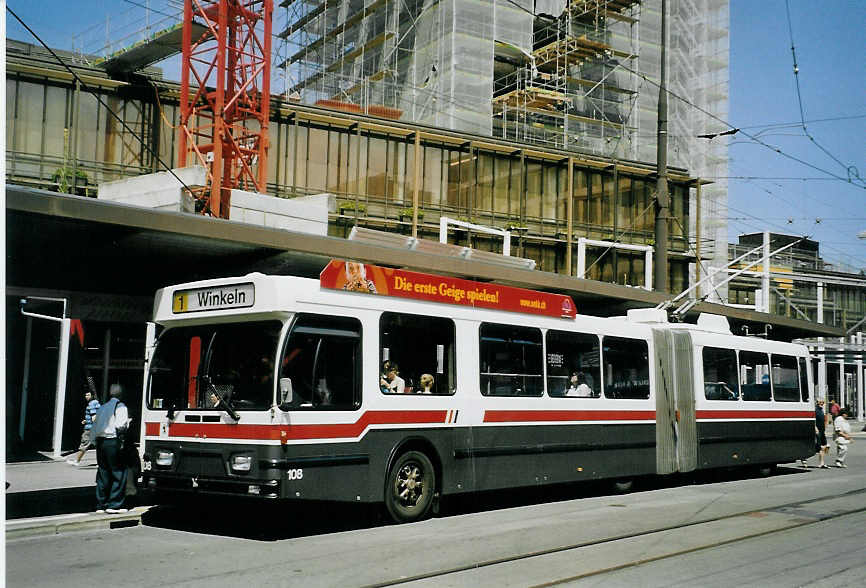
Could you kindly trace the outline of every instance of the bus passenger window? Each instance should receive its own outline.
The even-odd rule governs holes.
[[[808,382],[809,378],[808,374],[808,366],[805,358],[798,358],[800,387],[801,393],[801,398],[803,402],[809,401],[809,389]]]
[[[453,321],[445,318],[389,312],[384,312],[380,319],[381,373],[375,375],[379,389],[386,394],[437,395],[450,395],[456,393],[455,344],[455,327]]]
[[[354,410],[360,406],[361,340],[361,326],[359,321],[353,318],[302,314],[298,316],[287,340],[280,362],[280,379],[289,378],[290,384],[286,386],[292,390],[292,400],[283,408],[306,410]]]
[[[798,370],[796,358],[787,356],[771,354],[772,366],[772,380],[773,396],[776,401],[785,402],[798,402],[800,398]]]
[[[536,328],[484,323],[480,327],[480,375],[481,393],[486,396],[541,396],[543,392],[543,356],[541,331]]]
[[[732,349],[725,349],[709,347],[704,347],[702,353],[705,397],[708,400],[714,400],[735,401],[739,399],[739,390],[737,374],[737,361],[736,352]]]
[[[649,377],[648,344],[644,340],[615,337],[603,337],[604,384],[604,394],[606,398],[627,399],[648,399],[650,394]]]
[[[600,359],[600,351],[599,338],[595,335],[557,331],[548,331],[546,336],[547,392],[549,396],[560,397],[601,397]]]
[[[740,351],[739,355],[740,375],[740,381],[743,400],[748,401],[767,401],[771,400],[770,370],[769,359],[766,353],[747,351]]]

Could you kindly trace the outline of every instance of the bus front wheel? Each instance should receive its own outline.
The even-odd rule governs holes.
[[[423,453],[416,451],[410,451],[401,455],[394,463],[388,474],[385,490],[385,504],[390,515],[397,523],[416,521],[425,517],[432,506],[435,489],[435,471],[429,458]]]

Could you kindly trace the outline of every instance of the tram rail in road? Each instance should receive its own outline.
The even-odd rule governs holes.
[[[439,571],[370,584],[366,588],[379,588],[409,584],[413,586],[470,585],[501,585],[514,584],[516,578],[520,578],[517,584],[538,588],[556,586],[630,567],[785,531],[830,520],[866,512],[866,489],[859,489],[837,496],[830,496],[795,502],[757,511],[736,513],[696,522],[684,523],[539,551],[520,554]],[[550,569],[570,568],[571,574],[550,580]]]

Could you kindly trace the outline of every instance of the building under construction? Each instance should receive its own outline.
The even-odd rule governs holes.
[[[449,129],[614,158],[649,162],[655,160],[658,86],[660,76],[661,0],[596,0],[285,0],[281,66],[285,74],[287,96],[312,104],[388,116]],[[671,24],[667,41],[669,67],[669,163],[714,181],[703,190],[700,222],[704,256],[717,266],[726,261],[727,171],[727,144],[724,136],[703,139],[725,131],[728,99],[728,0],[670,0],[668,10]]]

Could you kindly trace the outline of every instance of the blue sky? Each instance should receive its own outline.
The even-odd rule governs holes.
[[[817,143],[842,163],[855,166],[865,181],[859,184],[831,179],[831,175],[791,160],[740,135],[732,137],[729,176],[804,178],[826,178],[819,180],[730,180],[729,185],[729,235],[733,241],[737,233],[765,230],[810,235],[820,243],[824,259],[866,268],[866,240],[857,240],[857,232],[866,231],[866,97],[866,42],[862,31],[866,20],[866,3],[859,1],[826,0],[819,3],[807,0],[789,0],[791,24],[798,65],[801,96],[807,129]],[[817,146],[804,134],[802,127],[768,128],[768,124],[801,122],[793,70],[791,44],[784,0],[731,0],[729,122],[790,155],[846,179],[848,171]],[[841,117],[845,119],[810,123],[815,120]]]
[[[730,179],[729,184],[729,239],[735,242],[737,234],[764,230],[809,235],[820,242],[822,255],[826,260],[866,269],[866,240],[858,240],[857,233],[866,230],[866,96],[866,42],[862,33],[866,17],[866,3],[861,0],[789,0],[793,38],[797,56],[803,112],[812,142],[799,126],[771,127],[779,123],[799,123],[801,119],[796,90],[785,0],[731,0],[729,123],[801,162],[797,162],[757,143],[741,133],[731,139],[729,176],[785,179]],[[113,39],[144,26],[141,6],[147,3],[162,11],[170,0],[7,0],[7,4],[49,44],[64,49],[72,49],[73,35],[77,33],[76,44],[94,52],[105,44],[106,28]],[[32,41],[12,17],[7,15],[7,33],[10,38]],[[865,181],[847,183],[849,165],[857,168]],[[163,18],[154,14],[153,22]]]

